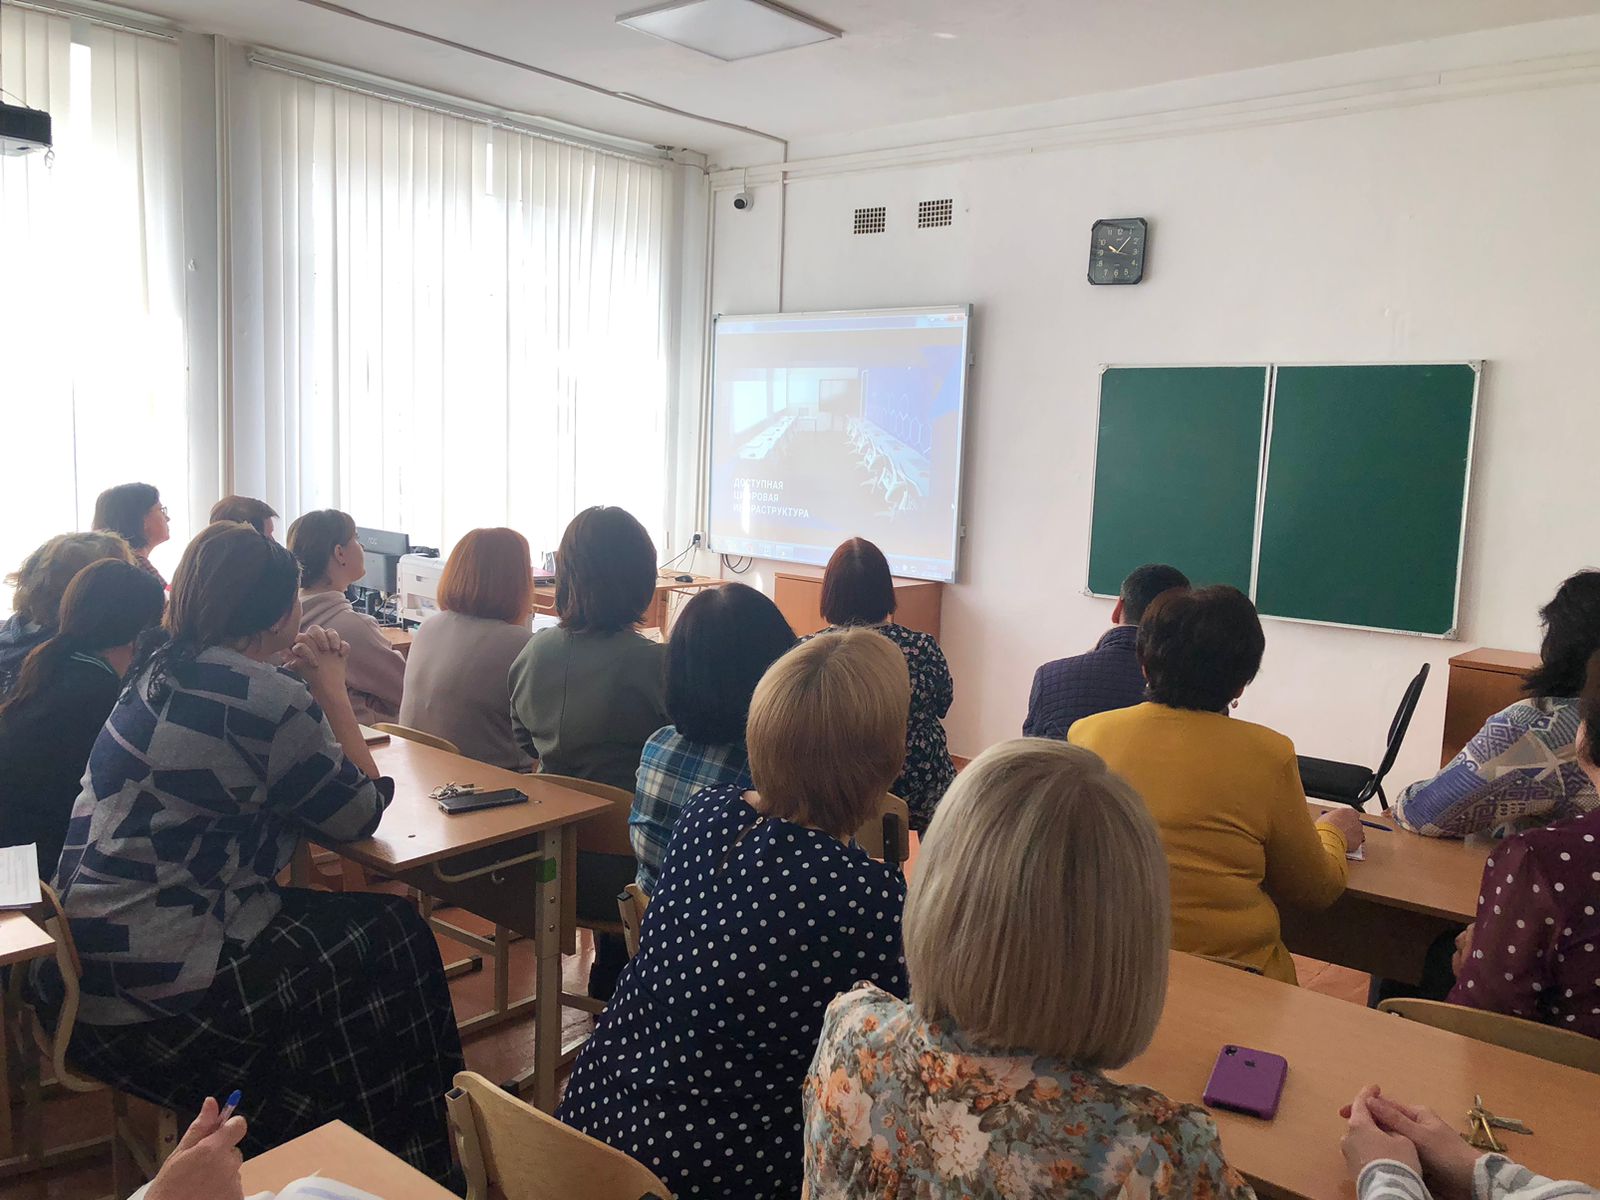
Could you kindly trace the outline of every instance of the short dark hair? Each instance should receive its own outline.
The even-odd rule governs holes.
[[[220,500],[212,507],[209,516],[211,522],[224,520],[247,524],[265,535],[267,521],[277,517],[278,513],[264,501],[255,498],[236,495],[229,495]]]
[[[143,483],[128,483],[107,488],[97,497],[92,524],[94,531],[114,532],[123,537],[134,550],[144,550],[148,544],[144,527],[145,520],[151,509],[160,504],[160,494],[156,487]]]
[[[1580,702],[1580,715],[1584,737],[1584,755],[1590,764],[1600,767],[1600,651],[1596,651],[1588,663],[1585,682]]]
[[[356,535],[356,524],[351,516],[339,510],[327,509],[304,513],[291,524],[287,532],[286,544],[301,566],[303,582],[308,585],[320,583],[328,577],[328,566],[335,549],[350,542]]]
[[[1137,625],[1152,602],[1160,595],[1170,590],[1190,588],[1190,580],[1178,568],[1163,564],[1146,564],[1134,569],[1124,580],[1120,590],[1124,621],[1131,625]]]
[[[1150,700],[1175,708],[1220,712],[1257,676],[1264,652],[1265,638],[1255,606],[1244,593],[1231,586],[1219,585],[1187,591],[1175,590],[1160,596],[1145,612],[1137,638],[1137,656],[1146,676]]]
[[[1562,583],[1554,597],[1539,613],[1544,626],[1540,665],[1524,677],[1524,692],[1531,697],[1577,697],[1584,688],[1586,667],[1591,657],[1600,647],[1600,570],[1583,570],[1572,575]]]
[[[870,541],[856,536],[841,544],[831,556],[824,573],[821,596],[821,613],[830,626],[867,625],[882,622],[894,613],[896,605],[893,581],[887,561],[881,550]]]
[[[595,506],[576,514],[565,530],[556,555],[556,607],[562,627],[574,631],[616,632],[638,623],[654,598],[657,576],[655,547],[643,525],[622,507]]]
[[[735,583],[701,591],[688,601],[675,621],[666,654],[666,710],[678,733],[690,741],[712,745],[743,742],[751,697],[766,668],[796,644],[795,634],[773,601],[752,587]]]

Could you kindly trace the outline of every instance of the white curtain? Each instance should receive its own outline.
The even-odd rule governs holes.
[[[248,72],[255,161],[235,164],[235,187],[255,192],[235,205],[236,245],[260,255],[261,294],[242,299],[245,345],[235,344],[235,488],[266,496],[287,518],[319,506],[345,508],[361,525],[407,532],[415,542],[446,548],[474,526],[508,524],[523,531],[536,551],[554,548],[568,518],[591,503],[619,504],[633,511],[660,542],[666,519],[667,346],[664,322],[663,245],[668,177],[663,167],[256,66]]]
[[[173,516],[173,541],[154,555],[169,574],[191,529],[181,196],[179,61],[174,42],[8,5],[0,7],[0,87],[21,103],[51,112],[55,153],[0,159],[0,422],[7,451],[0,482],[0,574],[9,571],[37,544],[59,532],[88,527],[97,493],[111,484],[140,480],[158,486]]]

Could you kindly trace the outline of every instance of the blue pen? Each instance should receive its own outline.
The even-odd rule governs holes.
[[[235,1111],[242,1099],[242,1091],[236,1088],[228,1097],[220,1115],[219,1123],[226,1122]]]

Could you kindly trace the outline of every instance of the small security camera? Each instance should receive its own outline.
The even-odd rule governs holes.
[[[753,207],[754,201],[754,194],[746,190],[735,194],[732,201],[733,208],[738,211],[746,211]]]

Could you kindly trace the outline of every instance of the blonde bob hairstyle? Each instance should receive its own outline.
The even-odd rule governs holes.
[[[841,839],[852,835],[874,812],[903,767],[910,696],[908,668],[901,650],[881,634],[864,628],[816,636],[777,659],[756,684],[745,733],[752,779],[765,815],[815,827]]]
[[[904,912],[903,936],[913,1004],[929,1020],[950,1022],[975,1044],[998,1051],[1029,1052],[1092,1069],[1120,1067],[1147,1048],[1165,1001],[1170,939],[1169,870],[1155,824],[1134,788],[1087,749],[1052,740],[1018,739],[996,745],[973,760],[942,798],[922,844]]]

